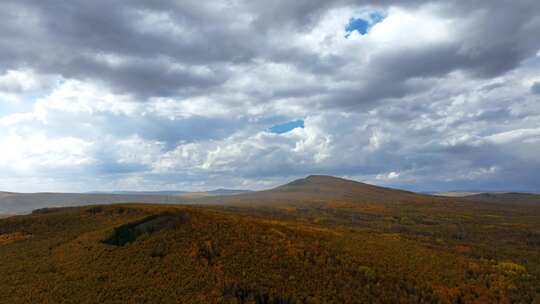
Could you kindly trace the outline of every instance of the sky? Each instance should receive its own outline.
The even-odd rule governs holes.
[[[208,1],[5,0],[0,2],[0,190],[26,192],[44,191],[173,190],[203,190],[215,188],[265,189],[311,174],[328,174],[386,186],[422,191],[478,190],[489,191],[540,191],[540,0],[407,1],[297,0],[252,1],[242,0]]]

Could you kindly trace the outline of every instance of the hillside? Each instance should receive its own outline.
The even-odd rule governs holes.
[[[311,176],[271,190],[225,197],[204,198],[205,206],[188,206],[137,204],[105,205],[35,210],[32,214],[0,219],[0,303],[289,303],[539,303],[540,296],[540,208],[531,205],[499,204],[472,200],[458,201],[451,198],[437,198],[325,176]]]

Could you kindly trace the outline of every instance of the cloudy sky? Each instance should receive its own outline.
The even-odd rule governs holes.
[[[417,190],[497,190],[540,191],[540,2],[536,0],[506,1],[363,1],[289,0],[260,1],[234,0],[214,1],[5,0],[0,3],[0,191],[158,190],[162,189],[199,190],[221,187],[257,189],[267,188],[309,174],[330,174],[378,184]]]

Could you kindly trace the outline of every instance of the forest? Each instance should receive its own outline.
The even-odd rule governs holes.
[[[14,216],[0,220],[0,303],[540,303],[540,204],[511,204],[432,197],[338,180],[308,178],[302,182],[260,194],[247,194],[193,206],[142,204],[127,204],[41,209],[28,215]],[[317,196],[310,195],[317,188]],[[282,198],[288,192],[288,201]]]

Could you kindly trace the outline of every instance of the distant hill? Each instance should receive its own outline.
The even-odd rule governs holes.
[[[190,193],[189,192],[181,191],[95,191],[91,192],[88,192],[88,194],[104,194],[125,195],[149,195],[168,196],[179,196],[186,193]]]
[[[130,202],[153,203],[169,204],[186,203],[186,199],[180,197],[159,195],[141,195],[99,194],[58,193],[4,193],[0,195],[0,214],[8,214],[27,213],[35,209],[50,207],[81,206],[82,205],[120,203]]]
[[[102,191],[89,192],[89,194],[106,194],[129,195],[146,195],[169,196],[202,196],[206,195],[210,196],[223,195],[232,195],[253,192],[249,190],[229,189],[219,189],[212,190],[206,191],[177,191],[173,190],[167,191],[122,191],[100,192]]]
[[[207,197],[232,195],[250,192],[247,190],[223,189],[211,190],[213,191],[203,192],[167,191],[126,191],[104,192],[78,193],[22,193],[0,192],[0,214],[9,214],[26,213],[39,208],[54,207],[77,206],[95,204],[104,204],[134,202],[147,203],[172,204],[187,204],[197,199]]]
[[[0,198],[10,196],[14,194],[16,193],[8,192],[1,192],[0,190]]]
[[[454,197],[462,197],[469,196],[481,193],[482,192],[463,192],[455,191],[457,192],[450,191],[452,192],[430,192],[426,194],[436,195],[435,196]]]
[[[377,204],[381,207],[397,204],[430,204],[435,203],[442,204],[456,201],[465,202],[473,201],[506,204],[527,204],[531,205],[540,204],[540,194],[516,193],[451,193],[425,194],[377,186],[355,181],[331,176],[319,175],[311,175],[274,188],[262,191],[254,191],[234,189],[219,189],[201,192],[173,191],[124,191],[80,193],[22,193],[0,192],[0,214],[9,214],[26,213],[38,208],[133,202],[167,204],[194,204],[244,206],[300,206],[305,205],[335,207],[339,205]]]
[[[208,191],[204,192],[207,193],[211,195],[234,195],[238,194],[249,193],[254,192],[250,190],[232,189],[217,189],[215,190]]]
[[[523,193],[513,192],[506,193],[481,193],[472,195],[464,196],[464,199],[479,201],[494,203],[505,204],[518,204],[535,205],[540,206],[540,194]]]
[[[256,206],[267,205],[273,206],[280,205],[322,204],[333,203],[375,203],[414,202],[418,203],[435,201],[437,198],[427,195],[401,190],[376,186],[360,182],[331,176],[319,175],[312,175],[305,178],[299,179],[273,189],[248,193],[227,197],[208,198],[204,201],[208,203],[218,203],[236,205],[252,205]]]

